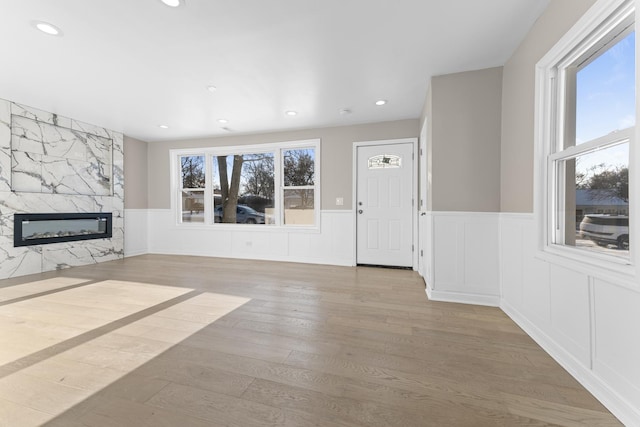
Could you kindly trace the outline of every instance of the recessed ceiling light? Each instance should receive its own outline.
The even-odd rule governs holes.
[[[181,5],[182,1],[180,0],[160,0],[166,5],[172,7],[177,7]]]
[[[226,119],[218,119],[218,121],[219,123],[224,124],[228,123],[228,120]]]
[[[296,116],[298,113],[296,111],[290,110],[285,113],[289,116]]]
[[[207,90],[211,92],[215,92],[217,89],[217,87],[212,85],[208,85],[210,86],[207,86]]]
[[[158,127],[162,129],[167,129],[170,127],[167,125],[159,125]]]
[[[52,24],[45,22],[39,21],[35,21],[34,24],[37,29],[46,34],[56,36],[60,36],[62,35],[62,31],[58,28]]]
[[[382,99],[377,101],[376,100],[375,105],[380,106],[384,105],[388,102],[386,100]]]

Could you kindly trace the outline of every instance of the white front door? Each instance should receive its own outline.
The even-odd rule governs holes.
[[[408,267],[413,266],[413,144],[409,143],[396,144],[357,146],[357,174],[356,201],[357,243],[356,256],[358,264],[363,264]]]

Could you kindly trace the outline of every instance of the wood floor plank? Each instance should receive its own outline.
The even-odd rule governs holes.
[[[159,358],[146,364],[136,371],[136,374],[146,376],[153,379],[184,385],[196,387],[202,389],[239,397],[247,388],[255,378],[245,374],[235,373],[228,370],[218,369],[216,362],[209,366],[182,359]]]
[[[22,425],[29,426],[37,426],[42,425],[51,419],[52,415],[6,400],[0,398],[0,427],[13,427]]]
[[[506,394],[504,397],[508,410],[512,413],[527,416],[534,416],[543,421],[555,424],[573,427],[594,426],[602,427],[613,426],[619,426],[619,421],[611,419],[607,414],[600,411],[595,411],[576,408],[568,405],[564,405],[553,402],[543,401],[533,398]]]
[[[148,405],[181,412],[195,416],[209,421],[215,425],[236,426],[240,427],[251,425],[278,426],[287,424],[286,417],[282,410],[278,408],[218,393],[207,391],[192,387],[175,384],[170,384],[158,393],[147,402]]]
[[[251,384],[243,396],[246,399],[275,407],[292,409],[316,415],[320,417],[325,416],[342,419],[357,425],[361,425],[385,427],[393,424],[407,426],[417,426],[424,425],[428,421],[425,417],[405,410],[401,410],[388,406],[342,397],[336,397],[302,388],[289,386],[274,382],[258,379]]]
[[[108,426],[327,426],[532,426],[621,425],[607,410],[498,308],[427,301],[422,280],[414,271],[358,267],[344,267],[166,255],[145,255],[0,282],[0,425],[69,427]]]

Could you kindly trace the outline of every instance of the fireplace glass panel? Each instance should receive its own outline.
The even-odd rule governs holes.
[[[14,246],[24,246],[83,240],[112,238],[112,213],[75,213],[25,214],[14,214]]]
[[[106,234],[107,230],[107,218],[97,218],[95,219],[50,220],[41,220],[35,221],[26,220],[22,222],[22,239],[27,240],[47,238],[51,238],[97,234]]]

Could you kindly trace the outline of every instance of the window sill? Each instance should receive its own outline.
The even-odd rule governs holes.
[[[599,256],[596,254],[584,253],[578,249],[568,248],[555,245],[551,245],[537,251],[536,258],[549,263],[584,273],[590,276],[637,291],[639,289],[636,268],[629,260],[607,256]]]

